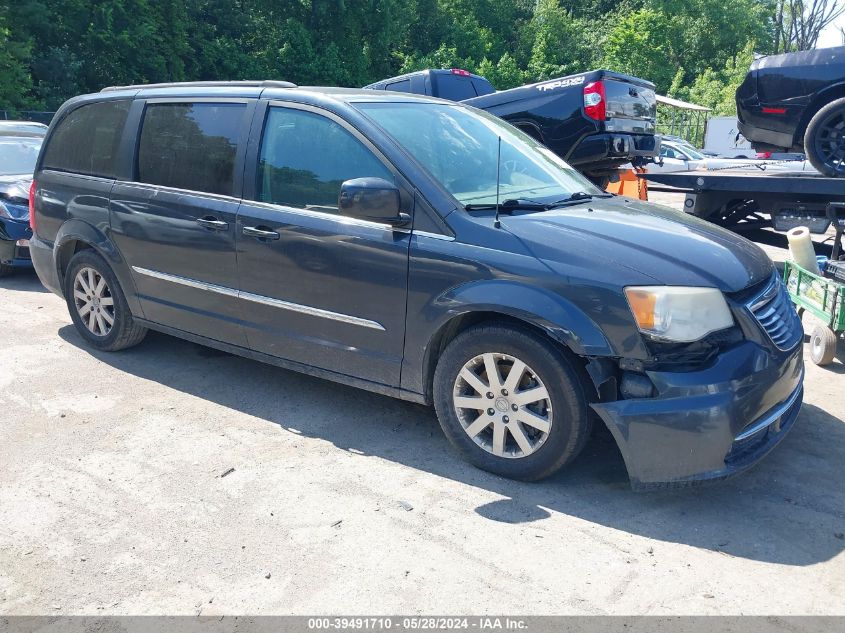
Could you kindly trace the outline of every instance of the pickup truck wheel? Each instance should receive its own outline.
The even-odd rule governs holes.
[[[0,277],[4,277],[10,275],[14,269],[12,266],[8,266],[3,264],[0,264]]]
[[[65,279],[65,297],[71,317],[78,332],[91,346],[104,351],[116,351],[137,345],[146,335],[147,329],[135,323],[116,277],[102,256],[91,250],[83,250],[74,255],[69,264]]]
[[[575,458],[587,440],[591,426],[583,385],[571,362],[548,341],[529,331],[502,325],[484,325],[468,329],[450,343],[439,360],[434,376],[434,401],[441,427],[449,440],[468,461],[480,468],[508,478],[531,481],[547,477]]]
[[[822,174],[832,177],[840,177],[845,176],[845,98],[840,98],[828,104],[819,110],[812,118],[805,133],[805,152],[810,163]]]

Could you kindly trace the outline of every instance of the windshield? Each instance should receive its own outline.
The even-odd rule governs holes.
[[[31,137],[0,137],[0,175],[31,175],[34,170],[40,147],[43,139]]]
[[[695,149],[689,146],[683,145],[682,149],[688,156],[694,160],[703,160],[706,158]]]
[[[595,196],[603,193],[552,152],[509,124],[491,115],[459,106],[446,104],[445,103],[361,103],[355,104],[398,142],[449,192],[463,205],[496,204],[498,143],[501,137],[501,157],[499,173],[499,201],[514,199],[550,202],[560,200],[580,191]]]

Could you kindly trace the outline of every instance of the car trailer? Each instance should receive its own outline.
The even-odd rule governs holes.
[[[797,226],[807,226],[812,233],[823,234],[830,228],[831,220],[827,215],[827,208],[830,203],[845,202],[845,178],[826,177],[815,171],[790,170],[781,164],[757,167],[750,166],[734,169],[664,173],[646,173],[639,176],[651,182],[649,190],[687,194],[683,208],[691,214],[738,232],[772,226],[779,231],[786,231]]]

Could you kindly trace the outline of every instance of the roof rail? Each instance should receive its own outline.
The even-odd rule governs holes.
[[[100,92],[108,92],[133,89],[150,89],[180,87],[192,88],[215,87],[250,87],[273,88],[297,88],[296,84],[290,82],[277,80],[263,80],[261,81],[207,81],[177,82],[146,84],[139,84],[120,86],[110,86],[102,89]]]

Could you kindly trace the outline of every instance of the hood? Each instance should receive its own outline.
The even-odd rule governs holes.
[[[578,259],[588,258],[598,267],[612,265],[619,273],[619,286],[642,283],[643,277],[653,279],[655,285],[715,287],[725,292],[736,292],[771,277],[775,267],[764,251],[748,240],[696,217],[669,208],[619,197],[591,201],[545,212],[501,216],[502,226],[522,240],[535,255],[555,269],[557,264],[569,265],[567,258],[577,253]]]

